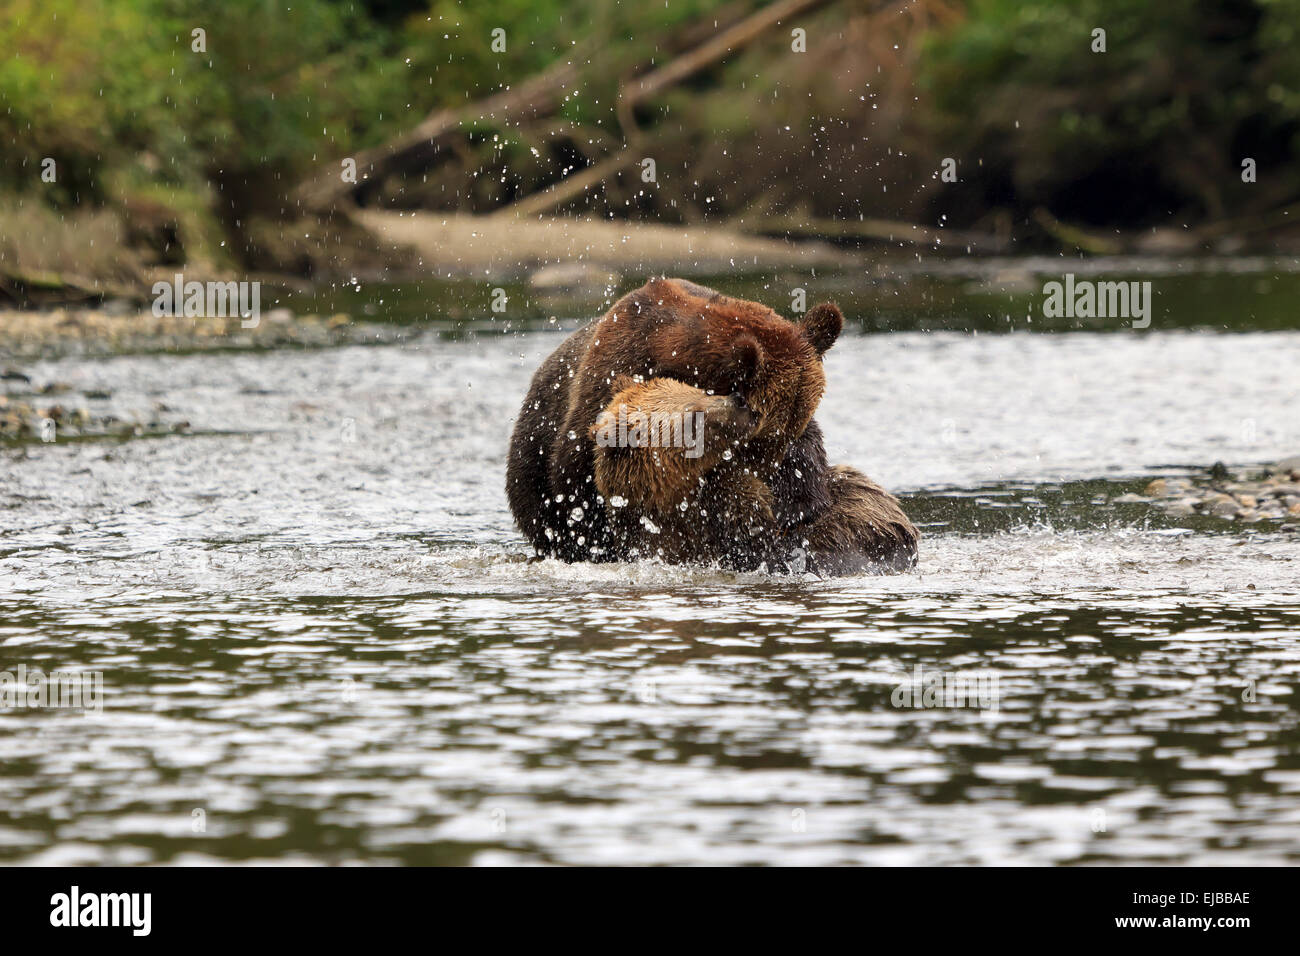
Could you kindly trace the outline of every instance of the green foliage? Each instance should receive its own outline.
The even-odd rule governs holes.
[[[405,79],[383,57],[389,36],[350,5],[306,0],[287,6],[259,0],[226,0],[219,10],[201,0],[2,0],[0,16],[0,176],[9,187],[35,187],[41,157],[55,157],[61,172],[54,196],[100,197],[108,168],[141,163],[167,181],[196,184],[210,178],[275,180],[295,173],[319,154],[334,156],[382,125],[386,105],[400,101]],[[195,52],[193,30],[206,30],[206,52]]]
[[[139,180],[142,172],[167,183],[201,187],[210,181],[239,208],[281,205],[292,180],[313,164],[336,159],[414,123],[435,107],[459,104],[525,78],[563,57],[585,65],[598,53],[616,65],[653,52],[652,43],[664,30],[720,5],[720,0],[700,0],[636,9],[635,5],[602,3],[587,11],[564,0],[488,0],[468,4],[443,0],[299,0],[290,4],[253,0],[102,0],[0,0],[0,188],[39,189],[39,160],[50,155],[59,165],[59,182],[44,193],[55,204],[105,198],[106,183]],[[594,86],[573,97],[566,112],[574,120],[606,119],[613,107],[616,72],[603,89]],[[492,30],[506,29],[506,51],[492,50]],[[194,51],[194,29],[205,30],[205,52]],[[135,167],[138,175],[113,178],[107,171]]]
[[[38,188],[41,160],[52,157],[58,165],[58,183],[45,184],[47,197],[56,202],[71,200],[95,188],[96,173],[107,155],[121,154],[108,120],[114,104],[140,71],[131,71],[126,78],[112,77],[111,61],[127,41],[145,31],[145,24],[136,8],[73,0],[5,0],[0,18],[0,176],[10,185]]]
[[[478,3],[432,0],[427,16],[411,17],[403,36],[415,93],[426,106],[449,105],[485,95],[537,73],[560,61],[571,62],[580,68],[597,67],[584,77],[590,81],[567,102],[563,116],[575,122],[606,122],[612,114],[617,81],[626,68],[655,56],[658,39],[724,5],[726,0],[678,0],[672,3],[646,4],[603,2],[576,4],[569,0],[487,0]],[[493,30],[504,30],[505,51],[493,50]]]
[[[1158,221],[1175,212],[1216,217],[1271,194],[1269,190],[1245,191],[1239,175],[1242,157],[1252,156],[1262,164],[1292,154],[1300,112],[1300,72],[1294,52],[1300,13],[1298,0],[1233,0],[1162,0],[974,0],[967,20],[927,42],[921,76],[936,112],[933,128],[938,146],[983,162],[985,183],[1000,180],[1022,205],[1046,205],[1082,219],[1100,222],[1146,214]],[[1084,208],[1086,184],[1105,182],[1134,205],[1127,210]],[[1300,183],[1292,163],[1276,171],[1275,191],[1293,193]],[[1106,52],[1093,51],[1093,30],[1105,29]]]
[[[692,183],[724,215],[771,191],[778,203],[804,195],[821,215],[881,212],[882,204],[905,203],[910,186],[930,177],[934,157],[960,156],[968,219],[1002,206],[1028,212],[1040,205],[1069,221],[1169,222],[1170,214],[1216,218],[1275,206],[1300,195],[1300,60],[1300,0],[972,0],[964,19],[918,17],[917,23],[944,23],[891,76],[876,78],[876,58],[859,40],[897,23],[843,0],[807,21],[821,52],[790,57],[780,32],[646,103],[638,121],[655,139],[661,167]],[[465,161],[481,208],[542,185],[620,142],[614,94],[634,63],[662,64],[702,36],[683,36],[717,10],[735,16],[768,0],[674,0],[670,3],[549,0],[81,0],[0,0],[0,191],[34,193],[56,207],[139,196],[187,195],[228,224],[244,215],[291,213],[287,197],[304,174],[411,127],[434,108],[458,105],[518,83],[559,61],[573,62],[584,74],[559,117],[577,127],[570,143],[559,144],[548,122],[482,130],[481,139],[495,145],[490,169]],[[1259,163],[1259,184],[1240,182],[1240,161],[1249,155]],[[39,181],[45,156],[58,163],[58,183]],[[1091,50],[1095,28],[1106,29],[1106,53]],[[206,52],[193,51],[193,30],[206,30]],[[491,47],[496,29],[505,29],[505,51]],[[919,71],[922,99],[913,100],[912,69]],[[1096,208],[1095,195],[1116,200],[1110,208]]]

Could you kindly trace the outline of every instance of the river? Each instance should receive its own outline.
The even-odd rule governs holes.
[[[828,391],[818,414],[832,461],[854,464],[901,495],[925,535],[915,573],[825,580],[658,566],[532,563],[506,508],[503,480],[508,437],[531,372],[583,313],[540,306],[510,329],[497,317],[439,327],[403,344],[311,350],[51,358],[25,366],[32,378],[104,393],[123,412],[165,406],[190,422],[189,434],[0,448],[0,667],[103,673],[102,708],[0,708],[0,861],[34,863],[221,862],[827,864],[1295,863],[1300,857],[1300,536],[1271,524],[1176,518],[1113,499],[1160,475],[1195,475],[1209,463],[1260,464],[1300,452],[1300,331],[1272,318],[1294,304],[1265,294],[1283,278],[1232,275],[1219,305],[1238,317],[1227,330],[1169,318],[1177,300],[1195,312],[1199,297],[1173,291],[1150,329],[999,327],[1001,305],[939,296],[948,323],[859,315],[826,358]],[[429,308],[410,288],[364,288],[370,318]],[[980,707],[904,694],[933,680],[973,688]],[[462,285],[462,300],[487,303],[486,291]]]

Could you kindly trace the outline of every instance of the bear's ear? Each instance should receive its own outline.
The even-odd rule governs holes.
[[[835,304],[827,302],[816,306],[805,314],[800,323],[803,333],[819,355],[828,350],[835,342],[842,331],[843,319],[841,312]]]
[[[742,335],[731,343],[731,353],[729,357],[728,372],[735,387],[743,386],[751,380],[759,370],[762,363],[762,350],[757,340],[751,335]]]

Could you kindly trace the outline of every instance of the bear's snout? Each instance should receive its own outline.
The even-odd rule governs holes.
[[[737,437],[746,437],[756,430],[761,417],[751,408],[743,393],[735,392],[722,400],[723,409],[727,426],[727,431],[732,433]]]
[[[761,420],[742,395],[735,393],[725,396],[719,395],[711,396],[708,401],[696,406],[696,410],[703,413],[703,423],[708,443],[721,442],[719,448],[731,446],[748,439],[754,434]]]

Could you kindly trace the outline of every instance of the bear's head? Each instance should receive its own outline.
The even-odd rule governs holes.
[[[602,371],[607,389],[618,375],[673,378],[717,395],[736,395],[758,418],[752,439],[783,445],[799,437],[811,420],[826,387],[821,358],[841,333],[843,318],[838,308],[829,302],[816,306],[795,323],[758,303],[725,296],[715,291],[680,279],[656,279],[620,300],[594,329],[588,369]]]

